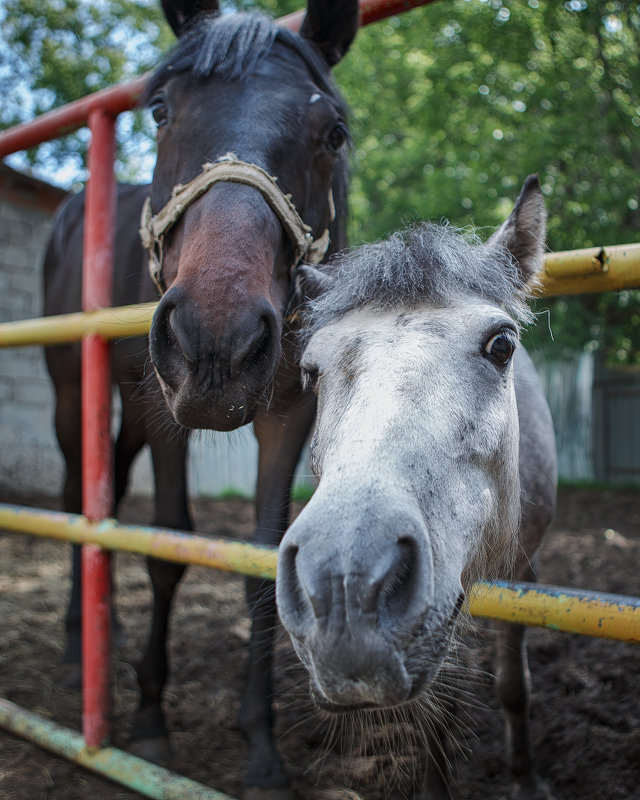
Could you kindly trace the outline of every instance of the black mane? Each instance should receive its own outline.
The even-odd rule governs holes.
[[[344,102],[331,79],[328,66],[314,45],[285,28],[280,27],[272,18],[261,12],[210,15],[201,14],[194,18],[188,29],[154,72],[145,88],[140,104],[146,105],[153,95],[169,78],[172,74],[189,72],[199,79],[215,75],[227,80],[234,80],[251,73],[267,57],[276,41],[281,42],[296,52],[306,64],[318,85],[338,103],[341,110],[345,109]]]
[[[319,268],[330,278],[320,297],[307,303],[305,317],[312,331],[351,311],[367,306],[377,309],[405,307],[411,309],[425,303],[444,308],[461,296],[477,296],[491,300],[520,322],[529,322],[533,318],[526,302],[527,295],[515,260],[508,250],[490,243],[484,245],[478,238],[448,226],[426,222],[395,234],[384,241],[363,246]]]

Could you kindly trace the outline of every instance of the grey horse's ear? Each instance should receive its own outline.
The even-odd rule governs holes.
[[[291,307],[297,307],[309,301],[317,298],[329,288],[333,281],[331,277],[314,266],[302,262],[296,269],[293,275],[292,283],[293,287],[292,292]]]
[[[544,258],[547,216],[539,180],[537,175],[531,175],[526,180],[510,216],[488,240],[488,244],[496,244],[510,251],[518,264],[524,284],[528,282],[542,270]]]
[[[357,32],[359,25],[359,0],[308,0],[306,15],[300,29],[301,36],[314,42],[322,53],[329,66],[332,67],[340,61],[349,48]]]
[[[218,0],[162,0],[162,5],[165,16],[174,33],[179,37],[184,33],[193,17],[203,12],[215,14],[219,12],[219,4]]]

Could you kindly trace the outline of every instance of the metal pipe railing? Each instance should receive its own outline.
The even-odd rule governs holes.
[[[234,800],[227,795],[128,753],[112,747],[97,749],[87,747],[81,735],[39,715],[25,710],[7,700],[0,698],[0,727],[103,776],[122,784],[147,797],[157,800]]]
[[[186,563],[200,563],[266,577],[275,577],[276,554],[247,544],[222,541],[168,531],[120,526],[108,519],[113,495],[110,476],[109,405],[107,339],[147,334],[155,303],[108,310],[114,222],[113,129],[117,114],[135,108],[149,76],[145,76],[102,90],[0,134],[0,157],[57,138],[89,123],[92,133],[85,224],[85,265],[89,263],[84,297],[86,313],[0,325],[0,346],[60,343],[85,338],[83,345],[84,362],[99,364],[97,374],[83,382],[83,415],[93,421],[84,430],[83,458],[89,475],[83,478],[85,516],[62,515],[7,506],[0,507],[0,526],[82,543],[85,551],[84,607],[94,604],[91,626],[83,627],[84,653],[84,738],[0,700],[0,725],[152,797],[231,800],[221,793],[163,772],[158,779],[157,768],[109,748],[95,750],[108,736],[108,613],[108,560],[105,549],[126,549]],[[471,613],[504,618],[523,624],[532,624],[640,642],[640,601],[632,598],[523,584],[476,585],[468,603]],[[640,285],[640,244],[550,255],[542,282],[544,294],[597,292]],[[434,0],[360,0],[362,25],[429,3]],[[298,12],[279,21],[296,31],[305,12]],[[142,775],[141,780],[128,784],[122,770]],[[91,639],[96,628],[100,637]]]
[[[146,526],[121,525],[111,518],[94,524],[83,516],[59,512],[37,510],[20,506],[0,505],[0,528],[86,545],[91,544],[110,550],[120,550],[183,564],[198,565],[275,581],[277,568],[277,552],[276,548]],[[500,619],[522,624],[640,644],[640,598],[528,583],[498,582],[478,582],[472,587],[467,609],[471,615]]]
[[[140,304],[26,320],[0,323],[0,347],[61,344],[79,340],[90,334],[96,334],[106,340],[148,335],[157,302],[149,302]],[[541,279],[541,296],[553,296],[563,294],[594,293],[640,287],[640,244],[630,244],[551,253],[546,256],[544,272]]]
[[[93,108],[89,116],[91,142],[89,150],[89,179],[86,190],[83,261],[82,301],[84,310],[89,312],[112,305],[112,293],[116,211],[116,184],[113,169],[115,154],[115,116],[101,108]],[[110,553],[93,544],[82,548],[82,600],[83,732],[87,747],[98,747],[108,743],[110,726],[111,686],[111,618],[110,609],[111,587]],[[111,372],[109,343],[96,333],[82,338],[82,504],[84,516],[92,520],[104,519],[113,513],[114,484],[112,462],[111,423]]]

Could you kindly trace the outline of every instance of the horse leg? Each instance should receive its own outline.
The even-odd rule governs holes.
[[[57,438],[65,460],[66,468],[63,502],[65,511],[76,514],[82,513],[81,398],[78,379],[67,376],[65,380],[56,381],[56,402],[55,425]],[[79,688],[81,684],[81,617],[82,571],[81,546],[72,544],[71,583],[71,592],[65,621],[66,647],[60,664],[57,669],[56,681],[60,686]],[[122,423],[115,450],[116,507],[125,492],[128,474],[133,459],[144,443],[144,437],[139,434],[140,426],[136,425],[130,407],[123,392],[123,410]],[[112,627],[116,636],[121,628],[112,605]]]
[[[274,582],[248,577],[246,586],[252,626],[249,650],[248,678],[238,718],[238,724],[248,740],[248,766],[245,778],[245,798],[268,798],[283,800],[290,797],[289,780],[274,742],[272,697],[273,693],[272,668],[274,633],[277,622]],[[257,525],[254,536],[255,543],[274,545],[279,543],[289,522],[290,487],[298,460],[314,418],[315,404],[308,396],[300,394],[285,411],[279,412],[276,404],[271,406],[269,413],[255,419],[254,428],[259,444],[259,462],[256,498]]]
[[[121,419],[119,432],[115,443],[114,454],[114,508],[116,512],[126,492],[131,466],[136,456],[145,444],[145,435],[143,426],[139,424],[140,410],[132,398],[135,385],[135,377],[125,376],[118,381],[121,400]],[[112,633],[114,644],[118,647],[123,647],[125,643],[125,637],[123,628],[115,612],[115,606],[113,600],[114,591],[112,595],[112,607],[111,611]]]
[[[152,622],[146,648],[137,668],[137,673],[140,692],[140,701],[134,720],[131,749],[137,754],[156,763],[165,762],[170,758],[168,732],[161,704],[163,691],[168,675],[167,639],[172,602],[175,590],[185,570],[186,566],[149,558],[147,564],[153,591]],[[183,530],[194,530],[187,503],[186,468],[187,441],[170,435],[150,437],[155,479],[155,510],[153,525]]]
[[[51,359],[56,398],[55,421],[56,436],[65,462],[65,477],[63,495],[63,505],[65,512],[79,514],[82,510],[81,437],[81,400],[79,378],[68,374],[64,366],[64,359],[57,353],[60,362],[56,371],[56,362]],[[65,649],[61,660],[56,669],[56,682],[61,686],[79,688],[81,683],[81,546],[72,544],[71,575],[71,590],[65,620]]]
[[[121,421],[119,433],[115,443],[114,464],[114,482],[115,508],[117,509],[127,489],[129,474],[134,459],[146,442],[144,426],[140,424],[141,409],[132,397],[136,388],[133,380],[120,382],[119,387],[121,402]]]
[[[420,791],[413,796],[413,800],[451,800],[450,782],[451,780],[449,760],[446,753],[449,742],[445,727],[435,720],[431,723],[434,729],[427,734],[425,770],[423,784]]]
[[[497,693],[502,706],[504,715],[506,751],[508,763],[516,782],[513,798],[519,800],[553,800],[553,796],[547,784],[537,773],[530,732],[529,715],[530,677],[527,658],[526,641],[526,627],[511,623],[499,622],[495,624],[497,632],[496,645],[496,658],[497,662],[496,679]],[[536,580],[535,568],[528,562],[519,572],[517,579],[532,582]]]

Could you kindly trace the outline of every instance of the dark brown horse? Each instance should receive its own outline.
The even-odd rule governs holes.
[[[131,461],[146,442],[151,447],[156,485],[154,525],[192,530],[185,485],[186,428],[230,430],[252,421],[259,444],[256,542],[276,544],[288,525],[290,481],[314,416],[315,403],[300,383],[289,308],[292,270],[301,259],[316,261],[329,253],[345,247],[346,142],[348,138],[344,105],[330,78],[330,68],[345,54],[358,28],[358,2],[311,0],[299,35],[289,33],[261,14],[220,15],[216,3],[162,2],[179,42],[148,83],[145,99],[158,126],[158,158],[151,187],[119,187],[114,305],[157,297],[136,234],[145,198],[143,234],[150,252],[153,277],[163,293],[149,337],[152,370],[145,341],[126,340],[113,345],[113,376],[122,397],[122,423],[115,450],[116,505],[124,493]],[[255,796],[288,797],[288,780],[272,740],[271,655],[275,613],[273,586],[257,580],[247,581],[252,620],[248,685],[238,718],[249,746],[246,785]],[[151,559],[148,564],[155,596],[150,640],[138,669],[141,697],[133,734],[140,752],[158,760],[166,749],[167,731],[160,700],[167,675],[166,637],[173,592],[185,568]],[[67,465],[65,508],[81,510],[79,348],[71,345],[47,349],[47,362],[57,394],[56,431]],[[79,308],[83,196],[68,201],[59,213],[45,262],[45,314],[63,313]],[[79,662],[79,572],[75,568],[65,661]]]

